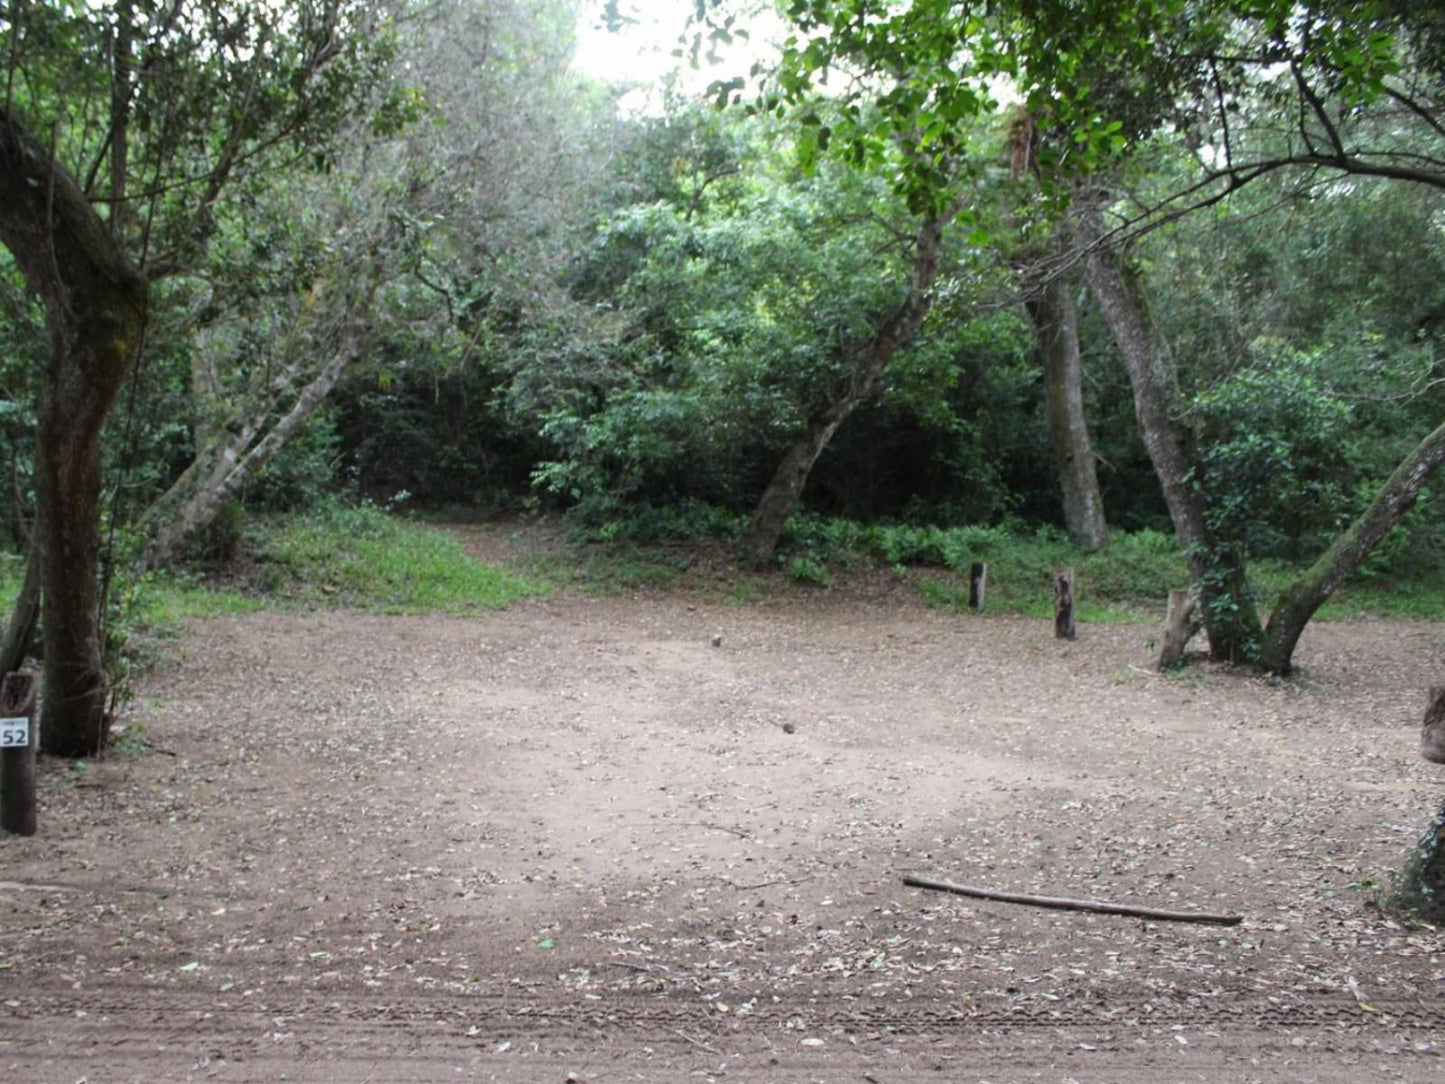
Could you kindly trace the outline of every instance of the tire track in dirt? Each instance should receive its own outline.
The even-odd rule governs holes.
[[[530,1080],[682,1079],[680,1075],[751,1080],[939,1080],[938,1072],[1008,1070],[1010,1079],[1053,1078],[1071,1062],[1096,1070],[1107,1062],[1107,1079],[1117,1082],[1199,1079],[1198,1073],[1241,1072],[1221,1079],[1283,1079],[1249,1071],[1313,1068],[1292,1079],[1355,1081],[1369,1059],[1381,1060],[1390,1080],[1436,1080],[1443,1064],[1430,1039],[1445,1030],[1445,1006],[1388,999],[1368,1007],[1342,997],[1259,998],[1167,1007],[1113,998],[1030,1006],[851,1005],[811,1001],[765,1005],[745,1019],[723,1016],[701,1003],[654,997],[568,999],[522,991],[461,997],[417,994],[403,998],[321,994],[297,998],[199,999],[181,992],[117,983],[90,990],[32,989],[0,1018],[0,1064],[15,1081],[311,1080],[324,1081],[469,1079]]]

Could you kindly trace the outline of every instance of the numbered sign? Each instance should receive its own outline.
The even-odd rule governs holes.
[[[30,722],[27,717],[0,719],[0,748],[25,747],[29,745],[29,730]]]

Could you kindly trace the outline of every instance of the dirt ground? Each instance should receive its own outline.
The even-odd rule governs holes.
[[[0,1080],[22,1084],[200,1081],[422,1082],[948,1082],[1439,1081],[1445,1078],[1445,932],[1396,924],[1371,905],[1445,795],[1445,773],[1415,756],[1426,685],[1440,682],[1445,624],[1367,621],[1312,626],[1300,648],[1301,678],[1281,684],[1197,663],[1178,677],[1151,672],[1153,626],[1082,626],[1077,643],[1056,642],[1045,621],[933,613],[900,594],[780,592],[734,607],[718,591],[616,598],[556,597],[478,618],[260,615],[193,623],[125,720],[153,749],[84,766],[43,763],[40,835],[0,840]],[[1230,928],[1027,908],[904,887],[906,873],[1006,889],[1245,916]]]

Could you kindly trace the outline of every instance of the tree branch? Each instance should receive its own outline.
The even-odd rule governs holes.
[[[1226,926],[1238,925],[1243,919],[1240,915],[1203,912],[1182,912],[1100,901],[1015,893],[925,879],[909,875],[903,878],[903,883],[908,886],[1003,902],[1047,908],[1122,915],[1167,921]]]

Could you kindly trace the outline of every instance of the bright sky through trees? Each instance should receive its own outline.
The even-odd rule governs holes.
[[[591,0],[580,7],[577,22],[577,44],[572,67],[578,72],[611,83],[633,84],[643,89],[622,99],[623,108],[644,112],[661,109],[654,90],[671,71],[681,72],[681,88],[690,94],[703,94],[712,81],[746,74],[757,59],[772,50],[772,42],[781,38],[785,23],[769,11],[747,16],[748,37],[738,36],[730,46],[716,45],[717,63],[710,63],[703,57],[697,70],[692,68],[687,57],[673,55],[681,46],[693,5],[679,0],[633,0],[620,4],[622,13],[634,21],[613,32],[602,25],[602,0]]]
[[[690,6],[671,0],[638,0],[634,17],[638,21],[611,32],[601,24],[601,3],[585,3],[577,15],[577,45],[573,65],[580,73],[610,82],[654,83],[683,62],[672,55],[687,21]]]

